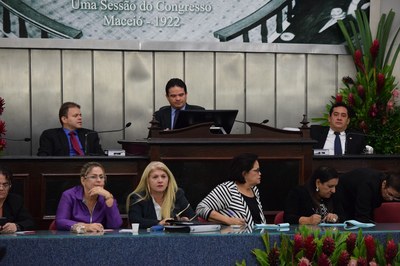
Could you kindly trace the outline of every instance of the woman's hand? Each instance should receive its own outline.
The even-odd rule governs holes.
[[[229,217],[226,220],[226,224],[229,225],[246,225],[246,221],[243,218]]]
[[[314,214],[308,217],[302,216],[299,220],[299,224],[316,225],[320,223],[321,221],[321,215],[317,214]]]
[[[168,221],[171,220],[173,220],[173,218],[166,218],[162,220],[159,222],[159,225],[166,225],[167,224],[168,226]]]
[[[0,233],[4,234],[15,233],[17,230],[17,225],[14,223],[6,223],[5,225],[1,227]]]
[[[106,198],[110,197],[111,196],[113,195],[108,191],[103,188],[104,187],[97,186],[95,187],[94,187],[88,191],[89,195],[91,196],[100,195]]]
[[[338,220],[338,215],[337,215],[333,213],[328,213],[323,220],[325,222],[332,223],[336,223]]]
[[[92,223],[90,224],[86,224],[85,226],[86,232],[103,232],[104,230],[104,228],[102,224],[98,223]]]

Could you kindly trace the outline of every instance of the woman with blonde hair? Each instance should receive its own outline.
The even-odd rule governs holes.
[[[140,223],[139,228],[147,228],[158,224],[163,225],[167,223],[167,220],[174,219],[188,220],[190,217],[194,217],[195,213],[186,198],[182,189],[178,188],[176,181],[172,173],[164,163],[157,161],[155,161],[148,164],[143,173],[140,181],[136,189],[128,195],[126,204],[129,220],[132,223]]]

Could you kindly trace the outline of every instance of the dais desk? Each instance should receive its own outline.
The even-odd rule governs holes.
[[[87,234],[79,235],[68,232],[54,231],[38,231],[34,234],[26,235],[0,235],[0,264],[5,265],[142,265],[232,265],[245,259],[248,265],[256,265],[256,260],[251,251],[255,248],[265,249],[261,237],[262,231],[244,232],[233,230],[228,226],[219,232],[197,234],[169,233],[150,233],[145,230],[140,231],[137,235],[115,231],[102,234]],[[398,243],[400,236],[400,224],[379,224],[373,228],[363,229],[363,234],[370,234],[380,241],[386,241],[388,234]],[[268,230],[271,245],[278,240],[281,232]],[[292,235],[296,232],[297,226],[291,226],[290,231],[281,233]],[[359,230],[353,230],[356,234]]]

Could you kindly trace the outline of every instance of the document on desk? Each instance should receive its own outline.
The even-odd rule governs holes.
[[[347,220],[342,223],[320,223],[319,226],[328,227],[342,227],[346,230],[353,230],[361,228],[368,228],[373,227],[376,225],[373,223],[366,223],[360,222],[356,220]]]
[[[164,227],[164,231],[169,232],[173,232],[192,233],[198,233],[209,232],[218,231],[221,229],[221,225],[217,224],[196,224],[194,225],[165,225]]]
[[[278,224],[256,224],[254,225],[254,229],[265,229],[270,230],[285,231],[289,231],[290,229],[290,224],[288,223],[280,223]]]

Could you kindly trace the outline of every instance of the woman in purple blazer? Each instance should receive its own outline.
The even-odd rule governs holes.
[[[58,230],[71,230],[79,233],[88,232],[103,232],[104,228],[111,229],[118,229],[122,224],[122,219],[119,212],[116,201],[111,193],[104,188],[106,177],[104,167],[100,164],[96,162],[89,162],[84,165],[81,170],[81,184],[65,191],[62,195],[57,209],[56,220],[56,225]]]

